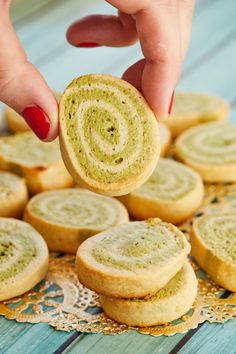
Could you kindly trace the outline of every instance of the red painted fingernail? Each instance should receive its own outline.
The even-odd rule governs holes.
[[[37,136],[39,138],[42,140],[46,139],[48,135],[50,129],[51,123],[48,117],[40,107],[36,106],[29,106],[25,108],[21,114],[24,118],[26,122],[33,131]]]
[[[175,91],[173,91],[171,98],[169,107],[168,112],[169,116],[171,113],[174,99]]]
[[[93,48],[101,46],[100,44],[91,42],[82,42],[84,43],[80,43],[76,46],[78,47],[85,48]]]

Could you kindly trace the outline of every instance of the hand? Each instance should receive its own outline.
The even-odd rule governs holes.
[[[58,105],[55,97],[43,78],[37,70],[27,59],[27,57],[14,31],[9,18],[9,9],[11,0],[0,0],[0,100],[12,108],[24,117],[28,124],[39,138],[45,141],[51,141],[58,135]]]
[[[141,91],[145,97],[158,119],[163,119],[167,117],[171,110],[175,87],[179,78],[183,62],[189,43],[192,17],[194,6],[194,0],[109,0],[108,2],[119,10],[118,17],[114,16],[110,16],[94,15],[86,17],[72,24],[67,31],[67,39],[73,45],[79,47],[90,47],[100,45],[115,47],[127,46],[133,44],[139,39],[144,58],[134,64],[123,74],[123,78],[128,81]]]

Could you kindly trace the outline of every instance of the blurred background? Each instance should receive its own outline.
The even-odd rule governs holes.
[[[83,16],[94,13],[109,14],[117,12],[103,0],[15,0],[11,9],[11,16],[14,26],[30,60],[42,73],[51,87],[61,92],[73,78],[82,74],[93,73],[107,73],[120,76],[127,67],[142,57],[139,45],[123,48],[111,48],[105,47],[90,49],[74,48],[67,43],[65,36],[66,29],[73,21]],[[232,107],[232,118],[236,105],[236,92],[235,88],[236,72],[236,23],[235,19],[236,9],[236,0],[197,0],[194,18],[191,45],[186,59],[182,76],[178,88],[190,90],[194,90],[214,93],[220,95],[229,101]]]

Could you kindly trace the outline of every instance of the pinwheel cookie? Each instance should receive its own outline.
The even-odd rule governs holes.
[[[167,284],[170,279],[180,270],[185,262],[187,255],[190,251],[190,246],[185,237],[175,226],[163,222],[159,219],[149,219],[151,220],[140,222],[131,222],[124,225],[113,228],[86,240],[79,248],[77,253],[78,277],[82,284],[100,294],[109,296],[122,298],[141,297],[156,293],[160,289]]]
[[[99,297],[101,305],[107,315],[117,321],[128,325],[129,326],[149,326],[163,324],[177,319],[186,313],[192,306],[197,294],[197,279],[193,270],[190,264],[186,262],[182,269],[170,280],[166,286],[151,296],[143,298],[123,299],[114,298],[101,295]]]
[[[203,184],[200,176],[193,170],[181,163],[168,159],[160,159],[151,177],[141,187],[129,194],[119,198],[125,205],[132,216],[136,219],[142,220],[154,217],[159,217],[164,220],[176,224],[186,219],[196,211],[200,206],[203,200],[204,192]]]
[[[229,106],[226,101],[219,97],[202,93],[192,92],[179,92],[176,93],[173,105],[172,114],[165,122],[170,129],[173,137],[177,136],[185,130],[194,126],[204,123],[209,122],[226,121],[228,117],[229,111]]]
[[[66,189],[62,190],[46,192],[39,194],[31,199],[26,208],[24,217],[25,221],[29,222],[32,226],[42,234],[46,241],[50,250],[71,253],[76,253],[79,245],[87,238],[113,226],[128,222],[128,213],[125,207],[117,200],[112,198],[99,195],[83,189]]]
[[[178,158],[185,163],[199,172],[205,182],[231,182],[236,181],[236,126],[232,124],[222,123],[206,123],[190,129],[180,135],[176,141],[175,148],[175,153]]]
[[[214,213],[203,216],[194,220],[191,238],[192,254],[199,264],[210,276],[216,283],[231,291],[236,292],[236,211],[229,212]]]
[[[141,185],[151,174],[157,163],[160,151],[160,145],[158,125],[154,115],[142,95],[130,84],[120,79],[107,75],[87,75],[74,80],[67,88],[63,94],[59,104],[60,130],[60,141],[63,159],[70,173],[79,184],[101,194],[117,196],[125,194]]]
[[[14,135],[0,138],[0,170],[3,170],[13,172],[25,178],[27,185],[31,194],[34,194],[46,190],[60,188],[64,188],[72,185],[73,181],[66,169],[61,158],[58,141],[54,141],[50,143],[43,143],[30,132],[26,132]]]
[[[161,153],[160,151],[161,156],[165,156],[170,146],[171,142],[171,134],[170,130],[167,125],[166,125],[163,123],[159,123],[160,137],[161,149]]]
[[[28,191],[26,185],[25,180],[13,174],[6,172],[0,172],[0,217],[21,217],[24,208],[27,202],[28,198]]]
[[[5,105],[5,110],[4,108],[5,114],[5,116],[8,129],[11,133],[20,133],[25,132],[30,130],[30,128],[25,121],[22,116],[15,111],[11,108],[9,106]],[[59,101],[61,94],[57,92],[53,92],[56,97],[58,101]]]
[[[19,220],[8,218],[0,218],[0,281],[0,301],[6,300],[13,297],[20,295],[34,287],[37,283],[43,279],[48,269],[48,250],[45,242],[39,233],[29,225]]]

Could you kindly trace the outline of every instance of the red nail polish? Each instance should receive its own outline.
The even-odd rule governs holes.
[[[29,106],[25,108],[21,114],[24,118],[26,122],[33,131],[37,136],[39,138],[42,140],[46,139],[48,135],[50,128],[51,124],[49,119],[42,109],[40,107],[36,106]]]
[[[173,91],[171,98],[169,107],[168,112],[169,116],[171,113],[174,99],[175,91]]]
[[[76,46],[78,47],[85,48],[93,48],[101,46],[100,44],[91,42],[82,42],[84,43],[80,43]]]

